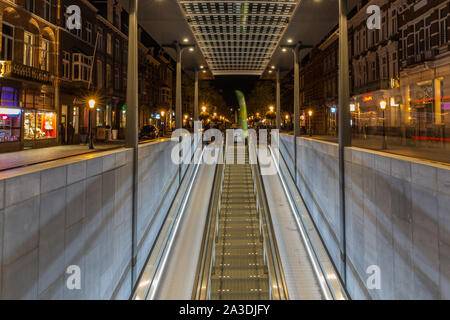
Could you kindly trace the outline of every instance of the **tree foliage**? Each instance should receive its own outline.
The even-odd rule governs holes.
[[[270,80],[258,80],[252,90],[248,97],[247,102],[247,108],[250,113],[254,113],[258,112],[264,115],[270,105],[275,105],[275,82]]]

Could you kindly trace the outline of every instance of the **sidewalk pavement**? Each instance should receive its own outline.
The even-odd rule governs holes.
[[[88,153],[108,150],[123,147],[123,142],[120,141],[112,143],[96,143],[94,150],[89,149],[87,145],[63,145],[51,147],[25,150],[14,152],[4,153],[0,153],[0,171],[3,171],[16,168],[64,158],[75,156]]]
[[[437,162],[446,165],[450,165],[450,142],[430,141],[415,141],[411,139],[407,139],[406,144],[402,143],[400,138],[387,137],[387,149],[382,149],[382,136],[367,136],[365,140],[363,137],[352,137],[352,146],[355,147],[368,149],[399,155],[406,156],[422,160]],[[338,143],[338,137],[334,136],[318,135],[308,136],[310,135],[301,135],[301,137],[322,140],[334,143]],[[288,132],[283,132],[281,133],[292,135],[292,131]]]
[[[388,153],[411,157],[423,160],[427,160],[444,164],[450,165],[450,145],[448,142],[428,141],[412,141],[410,138],[405,145],[401,143],[400,139],[389,137],[387,137],[387,149],[382,149],[382,136],[367,136],[366,139],[360,137],[352,138],[352,147],[364,148]],[[338,143],[338,138],[334,136],[313,136],[310,138]]]

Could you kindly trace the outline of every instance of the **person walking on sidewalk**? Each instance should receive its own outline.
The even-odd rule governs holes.
[[[75,130],[72,124],[73,123],[69,123],[67,131],[68,131],[68,144],[73,144],[74,132]]]
[[[60,144],[65,144],[65,131],[66,131],[64,123],[60,123],[59,126],[59,132],[60,140]]]

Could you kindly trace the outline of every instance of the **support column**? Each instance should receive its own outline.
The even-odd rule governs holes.
[[[137,0],[130,0],[129,30],[128,49],[127,83],[126,102],[126,148],[134,148],[137,146],[138,120],[138,50],[137,5]]]
[[[434,105],[435,123],[436,125],[440,125],[442,121],[441,120],[441,78],[435,78],[434,81],[434,93],[435,101]]]
[[[281,113],[280,90],[280,83],[279,68],[276,72],[276,127],[279,131],[281,127],[281,117],[280,113]]]
[[[198,121],[199,119],[199,103],[198,84],[198,71],[199,70],[195,69],[194,84],[194,121]]]
[[[300,44],[297,44],[294,49],[293,47],[294,65],[294,137],[296,137],[300,135],[300,113],[299,106],[300,108],[299,91],[299,66],[298,55]]]
[[[128,46],[127,86],[126,99],[126,148],[133,148],[133,176],[132,199],[132,250],[131,255],[132,257],[131,264],[132,290],[137,279],[136,261],[137,259],[137,219],[138,197],[138,110],[138,27],[137,16],[138,0],[129,0],[129,23]]]
[[[351,145],[350,111],[349,108],[349,72],[348,39],[347,16],[347,0],[339,0],[339,85],[339,107],[338,111],[339,119],[339,190],[340,196],[339,200],[340,206],[340,245],[342,265],[341,271],[341,275],[346,286],[346,232],[345,205],[345,167],[344,148]]]
[[[175,43],[176,51],[176,97],[175,118],[176,116],[175,123],[175,129],[182,128],[182,90],[181,81],[182,77],[181,60],[182,49],[178,43],[179,42]]]

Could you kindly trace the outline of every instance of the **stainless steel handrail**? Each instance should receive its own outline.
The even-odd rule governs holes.
[[[199,259],[195,284],[193,289],[192,300],[201,300],[210,299],[211,295],[211,281],[214,263],[215,263],[216,236],[218,232],[218,226],[220,207],[221,203],[222,183],[224,175],[224,164],[217,164],[215,174],[213,185],[213,189],[211,193],[208,210],[208,219],[205,226],[204,236],[202,242],[202,250]]]
[[[168,256],[174,242],[178,227],[184,212],[191,190],[199,169],[200,163],[196,163],[190,165],[184,176],[178,192],[174,199],[164,222],[148,257],[144,268],[131,295],[131,299],[136,300],[153,299],[159,286],[163,269],[164,269]],[[204,149],[201,154],[202,159]]]

